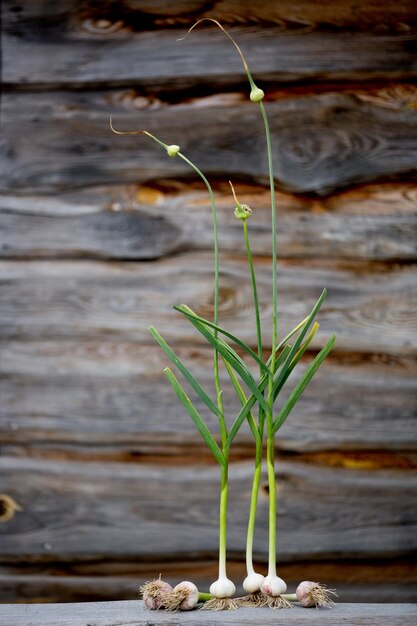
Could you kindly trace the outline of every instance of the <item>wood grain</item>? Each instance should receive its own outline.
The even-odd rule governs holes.
[[[190,176],[190,169],[179,159],[168,159],[164,151],[147,137],[116,137],[109,129],[109,117],[113,112],[116,128],[123,130],[146,128],[168,143],[179,143],[185,153],[210,177],[238,178],[266,182],[267,169],[262,122],[254,104],[222,104],[213,107],[206,100],[200,107],[198,102],[138,111],[130,108],[131,94],[127,93],[128,103],[124,102],[123,90],[108,92],[31,94],[29,103],[28,94],[6,94],[3,99],[3,115],[6,130],[1,165],[0,190],[9,192],[24,188],[26,192],[46,193],[94,184],[113,183],[143,183],[156,178]],[[415,172],[417,165],[417,138],[414,109],[406,107],[395,109],[376,105],[347,94],[328,93],[272,102],[268,106],[271,127],[276,177],[281,188],[295,192],[325,194],[352,184]]]
[[[190,560],[153,562],[117,561],[108,559],[81,562],[8,564],[0,565],[0,602],[62,602],[102,600],[126,600],[137,597],[139,583],[162,575],[172,586],[189,578],[202,590],[206,589],[217,576],[217,560]],[[395,559],[368,561],[348,561],[340,560],[333,562],[322,561],[280,564],[280,573],[292,591],[302,579],[325,581],[328,587],[337,589],[339,602],[378,602],[387,603],[394,598],[398,602],[414,602],[416,589],[416,573],[412,563]],[[235,583],[239,594],[243,594],[241,583],[245,576],[245,565],[243,561],[238,562],[228,559],[228,574]],[[265,571],[265,565],[256,564],[256,570]]]
[[[160,180],[140,185],[114,185],[46,196],[0,196],[0,255],[4,258],[103,258],[148,260],[162,257],[183,250],[213,250],[211,212],[206,191],[197,183],[189,180],[181,181]],[[283,193],[277,194],[278,214],[278,251],[280,258],[410,260],[417,259],[417,185],[402,183],[380,185],[366,185],[324,198],[311,198]],[[270,255],[270,225],[269,190],[263,186],[238,183],[236,189],[239,198],[252,206],[254,212],[249,224],[252,253],[258,255]],[[241,223],[234,218],[229,186],[220,181],[215,184],[218,215],[220,249],[224,251],[245,253]]]
[[[217,549],[217,510],[219,471],[216,466],[197,465],[190,467],[165,468],[155,465],[130,465],[115,463],[56,462],[43,460],[1,457],[1,492],[10,494],[24,509],[0,527],[2,561],[35,558],[39,560],[85,559],[104,554],[112,557],[181,559],[183,555],[215,556]],[[403,557],[416,549],[415,504],[417,480],[415,475],[394,470],[362,471],[314,466],[293,462],[279,462],[277,469],[278,495],[278,537],[286,537],[278,543],[279,560],[283,562],[308,559],[371,558]],[[243,558],[253,463],[233,463],[230,468],[230,493],[228,545],[230,555],[238,554]],[[263,486],[260,497],[255,546],[256,558],[265,564],[267,556],[268,497]]]
[[[189,25],[196,20],[192,14],[183,27],[134,32],[130,24],[116,15],[96,18],[72,12],[39,18],[16,21],[5,28],[3,35],[4,73],[3,79],[6,87],[30,88],[75,87],[113,83],[136,85],[160,85],[173,80],[176,84],[214,81],[219,85],[242,80],[244,74],[240,59],[225,36],[211,25],[206,26],[182,42],[175,41],[186,34]],[[233,28],[229,31],[243,49],[254,76],[260,81],[272,76],[281,81],[365,78],[385,77],[394,78],[415,77],[417,71],[415,22],[415,10],[407,15],[412,23],[411,28],[406,24],[381,33],[363,32],[327,32],[310,32],[309,27],[293,28],[262,27],[262,37],[259,26]]]
[[[153,343],[147,329],[151,322],[171,341],[201,343],[199,336],[179,313],[172,310],[172,304],[185,302],[204,317],[212,316],[212,254],[181,255],[147,264],[88,261],[34,261],[29,264],[12,261],[3,262],[1,327],[4,338],[48,339],[78,337],[89,338],[93,336]],[[395,354],[415,354],[417,341],[415,334],[415,271],[413,266],[397,266],[356,264],[300,262],[281,261],[278,268],[279,286],[280,333],[285,333],[308,314],[325,285],[329,291],[319,317],[322,327],[316,347],[334,332],[338,335],[338,349],[353,352],[383,352]],[[231,331],[255,345],[251,288],[244,259],[230,255],[223,258],[222,265],[220,303],[220,321]],[[256,267],[262,320],[265,325],[265,343],[269,336],[270,304],[270,264],[268,260],[256,258]]]
[[[117,137],[108,130],[111,113],[117,129],[145,128],[181,148],[208,176],[216,191],[222,256],[220,322],[255,345],[254,314],[240,226],[233,218],[227,179],[233,180],[240,198],[254,208],[250,228],[259,286],[266,350],[271,339],[270,215],[264,133],[257,108],[248,102],[248,89],[241,62],[229,40],[212,25],[204,24],[182,43],[176,41],[198,17],[219,18],[241,44],[257,81],[266,91],[278,191],[279,330],[283,333],[304,317],[325,285],[330,292],[319,318],[321,329],[292,385],[333,331],[338,335],[337,345],[278,436],[279,571],[292,584],[307,576],[337,587],[342,601],[409,601],[415,598],[416,509],[416,362],[417,140],[417,6],[412,0],[313,2],[306,0],[177,0],[79,0],[4,0],[2,7],[2,134],[0,154],[1,285],[0,490],[24,507],[0,527],[0,602],[134,598],[141,581],[164,572],[174,581],[190,577],[205,588],[216,575],[218,470],[162,374],[166,361],[146,329],[154,322],[211,394],[211,353],[171,305],[183,300],[209,318],[213,312],[212,216],[202,184],[180,159],[170,159],[145,137]],[[174,616],[144,613],[139,603],[0,609],[0,625],[64,625],[201,622],[201,614]],[[243,428],[231,456],[230,574],[237,581],[242,581],[253,446],[249,432]],[[333,612],[287,611],[280,621],[414,626],[417,607],[340,606]],[[267,487],[263,477],[256,543],[257,566],[264,572],[267,558]],[[222,622],[253,623],[254,613],[222,614]],[[269,626],[278,616],[258,611],[254,619]],[[228,387],[223,394],[229,416],[237,409]],[[218,624],[219,616],[208,614],[206,622]]]
[[[104,0],[98,5],[90,0],[81,0],[75,9],[71,0],[56,0],[45,15],[43,0],[22,1],[4,0],[4,27],[13,34],[49,35],[55,27],[64,35],[72,26],[73,30],[84,19],[87,32],[105,35],[115,34],[114,22],[122,22],[124,30],[139,32],[153,29],[191,26],[195,20],[205,17],[215,17],[228,26],[256,25],[260,27],[271,26],[279,31],[296,30],[309,31],[313,30],[343,32],[343,30],[383,33],[390,32],[407,32],[415,28],[417,20],[415,4],[412,0],[387,0],[381,5],[365,0],[358,6],[350,0],[339,0],[337,4],[325,2],[312,3],[307,0],[282,0],[278,3],[268,0],[217,0],[209,5],[203,0],[178,0],[174,4],[166,0],[123,0],[117,3]]]
[[[14,606],[10,605],[0,606],[0,626],[9,626],[11,617],[15,626],[27,626],[29,618],[31,626],[88,626],[93,623],[97,626],[148,626],[151,619],[153,624],[159,624],[199,626],[204,618],[204,624],[219,624],[219,616],[217,612],[207,611],[203,616],[195,611],[174,616],[161,611],[150,613],[141,602],[135,601],[118,602],[82,603],[64,606],[59,604]],[[280,613],[280,622],[284,624],[317,623],[318,614],[321,625],[334,625],[335,619],[347,626],[379,626],[382,619],[385,626],[414,626],[417,613],[417,604],[341,604],[331,611],[320,609],[319,613],[298,608]],[[241,609],[237,612],[231,611],[221,613],[221,619],[223,624],[253,624],[255,620],[261,620],[265,626],[275,626],[277,618],[275,611],[259,609]]]
[[[3,342],[0,390],[1,411],[0,424],[0,441],[9,454],[42,456],[46,458],[72,458],[134,462],[154,458],[162,463],[201,458],[210,459],[194,426],[178,402],[162,372],[167,361],[158,346],[146,346],[126,340],[87,339],[45,340],[12,340]],[[344,355],[339,352],[328,359],[304,393],[277,440],[280,449],[290,451],[363,450],[369,452],[364,458],[340,457],[342,462],[378,468],[381,462],[369,455],[370,450],[402,450],[416,448],[415,422],[417,390],[417,361],[412,357]],[[206,347],[178,346],[177,353],[205,388],[214,395],[211,370],[213,353]],[[252,438],[245,424],[238,439],[238,456],[252,458]],[[236,415],[237,408],[230,383],[224,377],[223,397],[229,421]],[[217,433],[217,421],[191,392],[192,397],[211,429]],[[306,358],[287,388],[292,388],[311,359]]]

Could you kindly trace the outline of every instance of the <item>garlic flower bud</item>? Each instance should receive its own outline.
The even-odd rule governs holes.
[[[245,220],[252,215],[252,210],[248,205],[244,204],[238,204],[235,209],[234,214],[236,218],[241,220]]]
[[[172,145],[167,146],[167,154],[171,157],[175,157],[180,150],[180,146],[174,144]]]
[[[231,181],[229,181],[230,186],[232,191],[236,206],[234,213],[236,218],[244,221],[245,220],[252,215],[252,210],[249,206],[245,204],[241,204],[237,198],[233,185]]]
[[[255,86],[251,89],[250,96],[250,100],[255,103],[260,101],[263,100],[264,96],[265,95],[263,90]]]

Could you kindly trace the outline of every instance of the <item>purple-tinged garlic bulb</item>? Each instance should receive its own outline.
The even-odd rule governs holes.
[[[165,607],[165,602],[167,597],[173,590],[172,586],[168,583],[162,580],[160,575],[160,577],[151,581],[148,581],[141,586],[139,590],[142,595],[145,606],[151,610],[157,610]]]
[[[276,597],[286,592],[287,586],[285,582],[281,578],[276,575],[268,575],[264,580],[261,586],[261,591],[269,596]]]
[[[313,607],[317,608],[320,607],[332,608],[335,604],[331,597],[331,595],[337,596],[335,590],[328,589],[319,583],[310,581],[303,581],[297,586],[296,593],[297,599],[303,607],[308,608]]]

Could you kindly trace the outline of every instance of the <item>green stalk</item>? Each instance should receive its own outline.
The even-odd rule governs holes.
[[[219,358],[218,351],[214,348],[214,377],[218,407],[220,412],[219,421],[222,445],[222,451],[227,462],[221,466],[221,482],[219,516],[219,578],[227,578],[226,571],[227,520],[228,482],[228,460],[229,450],[226,446],[228,434],[224,416],[224,412],[220,382],[219,377]],[[211,187],[207,179],[201,171],[187,158],[178,151],[178,156],[191,166],[194,171],[201,177],[205,184],[209,193],[212,209],[212,214],[214,241],[215,274],[214,295],[214,324],[218,325],[218,304],[219,282],[219,260],[216,207],[214,195]],[[217,339],[218,333],[216,329],[213,334]]]
[[[269,124],[264,106],[261,100],[259,104],[264,124],[266,136],[269,174],[271,201],[271,217],[272,239],[272,252],[273,308],[273,329],[272,340],[271,363],[271,371],[273,375],[274,370],[277,336],[277,256],[276,233],[276,214],[275,191],[272,157],[270,134]],[[272,380],[269,381],[272,385]]]
[[[268,436],[267,446],[268,478],[270,503],[269,520],[270,524],[269,569],[270,574],[276,570],[276,539],[275,535],[276,525],[276,488],[274,458],[273,415],[274,394],[273,389],[273,380],[275,369],[277,334],[277,278],[276,221],[275,192],[269,124],[263,103],[264,92],[255,85],[245,58],[240,48],[231,36],[218,21],[212,18],[204,18],[199,20],[189,29],[188,34],[200,23],[205,20],[215,23],[233,43],[241,57],[251,88],[250,100],[259,104],[265,129],[266,137],[271,200],[272,226],[272,259],[273,269],[272,273],[273,287],[273,320],[272,347],[270,361],[270,371],[268,389],[268,400],[269,410],[266,416]]]
[[[254,472],[250,508],[247,532],[246,551],[246,567],[248,575],[254,573],[253,560],[253,547],[254,533],[256,518],[257,507],[262,465],[262,438],[256,439],[255,460],[255,467]]]
[[[250,100],[259,104],[265,130],[266,139],[271,202],[272,257],[272,290],[273,294],[272,335],[272,346],[270,360],[270,372],[268,384],[268,412],[266,416],[267,426],[267,454],[269,501],[269,568],[268,575],[276,576],[276,486],[274,452],[273,417],[273,407],[274,403],[273,382],[275,367],[278,326],[277,317],[277,255],[276,232],[276,213],[275,190],[270,132],[268,120],[263,102],[264,92],[256,86],[254,82],[245,59],[238,46],[235,44],[243,61],[245,69],[251,88]]]
[[[221,467],[221,490],[220,494],[219,537],[219,578],[227,578],[226,571],[226,553],[227,531],[227,511],[228,489],[228,463]],[[227,455],[226,460],[228,462],[228,456],[227,451],[223,450],[224,454]]]
[[[263,410],[259,406],[258,432],[260,436],[256,438],[255,451],[255,464],[251,497],[250,509],[248,522],[246,548],[246,567],[248,575],[254,573],[253,562],[253,544],[259,489],[262,466],[262,446],[263,440],[264,418]],[[262,359],[262,339],[260,317],[260,313],[253,259],[250,246],[248,233],[247,220],[243,220],[244,239],[250,270],[256,321],[258,356]],[[263,373],[260,367],[260,379]]]
[[[294,594],[281,594],[281,597],[291,602],[298,602],[298,599],[296,593],[292,593]]]
[[[276,489],[275,466],[274,456],[275,452],[273,428],[273,407],[274,403],[273,380],[275,369],[276,348],[277,336],[277,257],[276,234],[276,214],[275,191],[270,133],[269,124],[263,102],[259,100],[259,104],[264,124],[266,137],[271,201],[272,256],[273,305],[273,322],[272,345],[270,364],[270,372],[268,390],[268,399],[269,411],[267,417],[267,460],[268,476],[269,498],[269,559],[268,576],[276,576]]]
[[[244,236],[246,250],[250,268],[254,305],[256,321],[257,339],[258,355],[261,360],[262,358],[262,339],[261,330],[260,313],[255,273],[254,268],[253,259],[251,251],[248,233],[247,220],[242,220],[243,224]],[[263,372],[260,368],[260,376],[262,377]]]
[[[209,600],[213,597],[212,594],[211,594],[207,592],[199,592],[198,598],[199,602],[205,602]]]
[[[215,275],[214,280],[214,324],[218,325],[218,306],[219,284],[219,259],[218,244],[217,221],[216,205],[214,195],[211,187],[207,179],[201,171],[186,157],[179,151],[178,156],[184,160],[201,178],[205,184],[209,193],[212,210],[212,215],[214,242],[214,271]],[[224,446],[227,440],[227,429],[224,417],[224,413],[221,388],[219,377],[219,362],[218,351],[214,348],[214,379],[217,398],[218,407],[221,414],[219,418],[219,422],[222,445]],[[217,339],[218,333],[216,329],[214,335]]]
[[[212,210],[212,214],[214,241],[214,262],[215,266],[214,305],[214,323],[218,325],[218,304],[219,282],[219,260],[218,245],[217,222],[215,198],[211,187],[207,179],[198,167],[180,152],[180,147],[176,145],[169,146],[147,131],[143,130],[135,131],[117,131],[112,124],[112,119],[110,116],[110,128],[115,134],[124,135],[129,135],[144,134],[148,136],[166,150],[169,156],[173,157],[178,155],[183,160],[198,174],[205,184],[209,194]],[[218,353],[216,349],[214,351],[214,375],[217,400],[220,415],[219,418],[219,424],[221,435],[222,445],[224,446],[227,440],[227,430],[225,422],[220,382],[219,380]],[[217,331],[215,331],[215,337],[217,337]]]
[[[271,202],[272,257],[272,290],[273,294],[272,335],[272,346],[270,360],[270,371],[268,385],[268,412],[266,416],[267,428],[267,457],[269,500],[269,562],[268,575],[276,577],[276,487],[274,449],[273,416],[274,394],[273,387],[275,368],[278,326],[277,319],[277,255],[276,232],[276,213],[275,190],[270,132],[268,119],[262,100],[264,96],[263,91],[256,87],[244,57],[236,43],[232,40],[238,50],[243,62],[251,88],[251,100],[259,104],[265,130],[266,139]],[[258,422],[261,422],[261,414]]]
[[[268,427],[267,446],[267,469],[269,493],[269,557],[268,576],[276,576],[276,486],[274,460],[274,437],[269,428]]]
[[[227,443],[228,434],[225,420],[221,389],[219,377],[219,361],[217,348],[214,348],[214,377],[219,413],[219,423],[222,445],[222,451],[227,462],[221,465],[221,481],[220,504],[219,519],[220,517],[219,540],[219,577],[226,577],[226,554],[227,522],[228,478],[228,463],[229,447]],[[214,263],[215,267],[214,288],[214,324],[218,326],[219,264],[217,222],[216,207],[214,195],[211,187],[207,179],[198,167],[180,152],[179,146],[169,146],[147,131],[134,131],[126,133],[114,130],[111,119],[110,120],[110,128],[117,134],[145,134],[150,137],[166,150],[169,156],[178,156],[192,168],[204,182],[207,188],[211,202],[214,240]],[[217,339],[218,333],[216,329],[213,334]]]
[[[272,323],[273,328],[272,335],[272,346],[270,360],[270,372],[268,386],[268,412],[266,416],[267,426],[267,468],[269,495],[269,557],[268,576],[276,576],[276,499],[275,452],[273,426],[273,416],[274,394],[273,387],[276,355],[277,337],[277,256],[276,233],[276,214],[275,191],[270,133],[269,125],[265,109],[262,101],[263,91],[258,103],[260,108],[265,130],[267,150],[271,202],[272,257],[273,306]],[[249,71],[247,70],[248,77],[252,88],[252,93],[257,90]]]

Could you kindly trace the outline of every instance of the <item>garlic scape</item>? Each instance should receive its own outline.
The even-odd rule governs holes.
[[[259,405],[258,412],[258,419],[256,427],[253,431],[255,442],[255,461],[251,500],[247,531],[246,552],[246,565],[247,575],[243,582],[243,587],[246,592],[251,594],[259,591],[264,580],[264,576],[260,573],[256,573],[253,566],[253,545],[259,488],[261,477],[265,412],[261,405]],[[252,210],[247,204],[241,204],[237,198],[234,188],[229,180],[236,207],[234,213],[235,217],[242,222],[245,246],[250,270],[256,326],[257,336],[257,353],[260,360],[262,361],[263,351],[261,323],[256,278],[248,231],[247,220],[252,214]],[[260,378],[262,378],[263,370],[260,366],[259,371]]]
[[[178,145],[168,145],[147,131],[130,131],[126,133],[115,130],[110,119],[111,129],[118,134],[144,134],[148,136],[165,149],[168,155],[172,157],[176,156],[182,159],[198,174],[205,184],[209,194],[212,210],[214,245],[214,309],[213,322],[209,328],[192,311],[186,307],[178,307],[179,311],[186,314],[195,328],[205,336],[214,348],[214,359],[213,366],[216,395],[216,402],[213,401],[155,328],[151,326],[149,330],[164,351],[166,355],[177,368],[194,390],[209,410],[217,416],[219,425],[221,445],[219,445],[171,369],[167,367],[164,371],[176,394],[198,429],[206,444],[219,464],[221,474],[220,483],[219,530],[219,577],[212,585],[210,589],[213,598],[207,602],[208,608],[214,608],[216,597],[224,601],[221,608],[227,608],[228,599],[235,593],[235,586],[232,581],[227,578],[226,565],[227,517],[228,485],[228,466],[231,441],[225,419],[219,375],[219,353],[228,362],[234,364],[235,359],[241,360],[218,335],[219,262],[216,206],[213,191],[207,179],[197,166],[193,163],[182,153]]]

